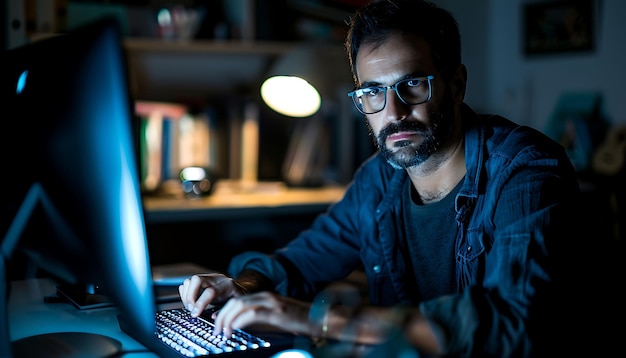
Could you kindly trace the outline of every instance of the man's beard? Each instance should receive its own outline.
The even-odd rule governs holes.
[[[434,111],[430,113],[431,123],[431,128],[427,128],[423,123],[409,120],[405,120],[391,123],[381,130],[379,134],[375,139],[375,143],[383,156],[390,165],[396,169],[405,169],[422,164],[448,142],[451,137],[455,119],[452,97],[446,94],[446,98],[442,104],[443,111]],[[416,144],[408,140],[397,141],[394,145],[397,150],[393,151],[386,147],[386,139],[391,135],[402,131],[407,131],[416,132],[423,137],[422,144]],[[368,122],[368,128],[373,138],[374,138],[372,130]]]

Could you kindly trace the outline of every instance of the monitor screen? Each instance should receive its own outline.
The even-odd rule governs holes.
[[[67,33],[38,41],[1,53],[2,128],[0,132],[0,162],[2,166],[0,197],[0,245],[2,253],[0,274],[17,253],[23,253],[40,268],[64,282],[87,287],[97,285],[116,305],[138,332],[153,334],[155,305],[141,196],[135,124],[128,84],[126,61],[119,26],[114,20],[105,19]],[[2,277],[3,284],[0,310],[6,310],[6,280]]]

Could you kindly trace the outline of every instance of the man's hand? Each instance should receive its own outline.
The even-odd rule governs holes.
[[[186,279],[179,287],[179,292],[183,305],[190,311],[192,316],[197,317],[210,305],[223,303],[233,297],[237,297],[244,294],[245,290],[231,278],[223,274],[214,273],[208,274],[198,274]]]
[[[212,318],[214,319],[216,332],[222,332],[226,336],[230,336],[234,329],[240,329],[249,325],[262,323],[277,327],[289,332],[312,335],[315,325],[309,321],[308,316],[311,304],[307,302],[297,300],[270,292],[265,291],[246,295],[240,295],[231,299],[218,311],[212,314]]]

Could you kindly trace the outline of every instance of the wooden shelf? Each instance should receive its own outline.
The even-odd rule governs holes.
[[[166,40],[155,38],[125,38],[124,45],[129,64],[130,80],[133,97],[140,100],[191,103],[205,102],[210,98],[221,95],[236,94],[257,95],[262,80],[274,60],[294,48],[299,43],[289,42],[227,40]],[[30,35],[30,41],[39,41],[59,34],[43,33]]]
[[[128,38],[123,41],[126,49],[131,52],[142,52],[161,53],[174,51],[179,54],[182,52],[208,54],[250,54],[259,55],[278,56],[287,52],[294,47],[297,43],[289,42],[253,41],[215,40],[167,40],[148,38]]]
[[[235,94],[256,95],[264,76],[274,60],[294,47],[295,43],[198,40],[191,41],[129,38],[124,42],[128,57],[133,96],[138,99],[146,99],[159,101],[190,102],[198,103],[219,95]]]
[[[223,181],[217,183],[215,191],[212,195],[195,199],[190,199],[179,196],[170,197],[164,196],[145,196],[143,202],[146,214],[146,222],[151,223],[175,222],[229,219],[243,217],[257,217],[261,216],[313,214],[325,211],[328,206],[340,200],[345,192],[345,186],[328,186],[317,188],[291,188],[279,183],[260,183],[254,187],[247,187],[237,186],[236,182]]]

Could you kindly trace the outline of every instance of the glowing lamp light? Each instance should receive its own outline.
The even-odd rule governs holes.
[[[271,108],[277,112],[290,117],[306,117],[315,114],[319,109],[321,105],[321,96],[314,86],[302,78],[294,76],[275,76],[267,79],[261,86],[261,95],[265,103]]]

